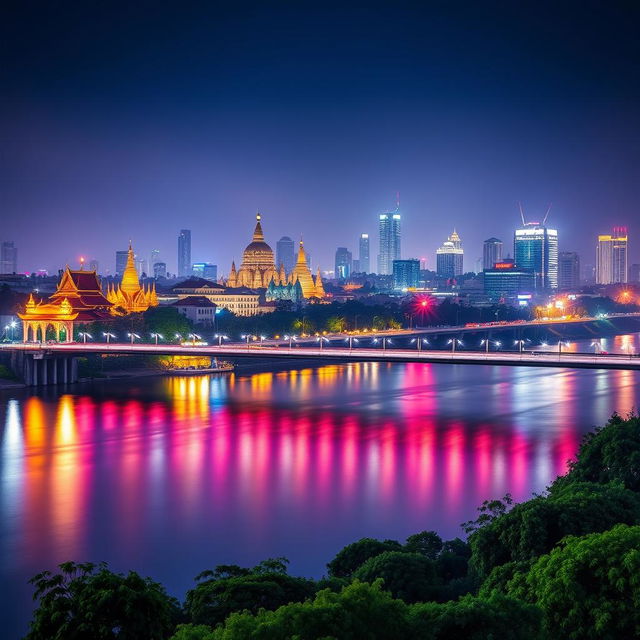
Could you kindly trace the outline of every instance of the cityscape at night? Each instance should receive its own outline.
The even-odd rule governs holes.
[[[640,134],[640,9],[627,3],[589,3],[258,4],[13,5],[3,19],[0,184],[0,636],[9,640],[240,640],[255,638],[322,640],[554,640],[640,638],[640,480],[640,237],[638,153]]]

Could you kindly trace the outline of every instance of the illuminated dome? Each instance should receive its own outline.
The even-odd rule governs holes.
[[[250,268],[273,269],[275,268],[274,254],[272,249],[264,240],[264,236],[261,224],[261,214],[256,214],[256,225],[251,243],[245,248],[241,267]]]

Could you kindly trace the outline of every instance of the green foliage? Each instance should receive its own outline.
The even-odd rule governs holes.
[[[197,578],[200,582],[187,594],[185,608],[191,620],[197,624],[215,625],[224,621],[226,617],[232,613],[246,610],[255,613],[262,608],[271,610],[292,602],[302,601],[314,594],[316,590],[315,584],[307,579],[289,576],[286,572],[287,560],[282,558],[264,560],[252,569],[244,569],[235,565],[220,565],[214,570],[201,573]]]
[[[333,560],[327,564],[330,576],[339,577],[350,577],[359,566],[369,559],[387,551],[400,551],[402,547],[399,542],[392,540],[386,540],[382,541],[371,538],[363,538],[346,546],[340,550]]]
[[[575,461],[571,462],[568,474],[556,482],[561,486],[573,482],[596,482],[601,483],[620,482],[624,487],[633,491],[640,492],[640,417],[632,415],[626,420],[615,413],[605,427],[597,429],[584,438]]]
[[[373,582],[378,579],[382,579],[384,587],[395,597],[409,603],[428,600],[434,597],[436,593],[436,588],[441,582],[436,576],[435,565],[434,561],[418,553],[410,553],[403,551],[388,551],[369,559],[360,566],[353,574],[354,578],[366,582]]]
[[[160,306],[151,308],[144,313],[144,318],[145,330],[147,334],[154,333],[159,333],[167,339],[172,340],[176,334],[186,336],[192,329],[192,325],[190,321],[173,307],[163,307]]]
[[[566,535],[580,535],[603,531],[619,523],[634,524],[640,522],[640,496],[619,486],[588,483],[569,484],[546,497],[540,496],[515,506],[512,510],[492,519],[484,526],[474,531],[469,539],[472,551],[471,566],[476,576],[484,580],[495,567],[510,562],[529,562],[548,552]]]
[[[162,586],[148,578],[143,578],[133,571],[126,575],[111,573],[104,564],[96,565],[91,563],[79,564],[68,562],[60,565],[60,573],[54,574],[47,571],[37,575],[30,581],[35,587],[34,599],[39,601],[26,640],[112,640],[160,640],[168,637],[175,627],[178,614],[178,604],[167,595]]]
[[[412,630],[412,638],[440,640],[541,640],[541,614],[537,607],[500,594],[493,594],[488,598],[479,598],[468,595],[458,600],[442,604],[432,603],[415,604],[410,607],[410,626]]]
[[[619,525],[603,533],[592,534],[581,538],[569,537],[549,554],[538,559],[529,572],[525,581],[512,587],[513,594],[537,604],[543,612],[548,637],[557,640],[616,640],[624,638],[636,638],[640,636],[640,527]]]
[[[332,333],[339,333],[345,331],[347,327],[347,323],[345,318],[340,316],[332,316],[327,319],[325,326],[326,326],[326,330]]]
[[[435,531],[423,531],[412,535],[407,538],[404,548],[409,552],[421,554],[430,559],[435,559],[443,549],[443,542],[440,536]]]

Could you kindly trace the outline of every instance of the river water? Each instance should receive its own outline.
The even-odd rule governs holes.
[[[269,556],[288,556],[293,573],[318,577],[325,571],[325,565],[342,546],[363,536],[401,539],[422,529],[436,529],[444,538],[462,535],[460,523],[473,517],[480,502],[509,492],[519,501],[545,488],[574,454],[584,433],[616,412],[625,414],[637,406],[640,390],[640,372],[427,364],[355,363],[221,376],[155,378],[76,385],[65,390],[0,392],[0,597],[4,638],[17,638],[25,631],[32,605],[28,578],[65,560],[106,561],[117,571],[134,569],[162,581],[174,595],[182,597],[198,572],[220,563],[251,565]],[[638,346],[638,335],[610,339],[602,347],[613,353],[630,342]],[[574,344],[572,349],[588,350],[589,345]]]

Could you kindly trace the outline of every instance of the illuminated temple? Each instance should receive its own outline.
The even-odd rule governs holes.
[[[144,312],[150,307],[158,305],[158,300],[155,288],[155,283],[148,287],[141,287],[135,265],[134,253],[130,242],[129,247],[127,261],[122,277],[121,282],[116,286],[108,286],[106,295],[107,299],[114,305],[113,312],[117,314],[124,315],[130,313]]]
[[[286,274],[283,264],[276,268],[273,251],[265,241],[261,223],[261,214],[256,214],[256,224],[251,243],[245,248],[240,268],[236,270],[235,262],[232,263],[230,274],[226,282],[227,287],[247,287],[255,289],[267,288],[267,299],[293,299],[299,295],[303,298],[322,298],[326,297],[319,269],[315,277],[310,273],[302,241],[300,243],[296,264],[291,273]]]
[[[74,325],[107,322],[117,316],[146,311],[149,307],[158,305],[158,300],[154,286],[146,288],[140,285],[134,262],[134,254],[130,244],[127,263],[121,282],[117,287],[110,286],[104,295],[96,270],[73,270],[66,266],[56,290],[47,300],[36,300],[32,293],[29,298],[22,313],[17,314],[23,322],[23,341],[46,341],[48,336],[58,341],[72,341]]]

